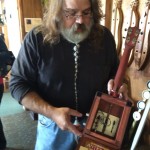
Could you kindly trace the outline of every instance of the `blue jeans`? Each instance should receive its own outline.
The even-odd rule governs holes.
[[[39,115],[38,118],[39,118],[38,120],[37,137],[36,141],[35,150],[75,150],[77,143],[77,141],[78,137],[72,133],[68,131],[64,131],[60,129],[54,121],[42,115]]]

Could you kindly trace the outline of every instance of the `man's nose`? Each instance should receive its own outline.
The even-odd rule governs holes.
[[[83,23],[83,16],[81,15],[77,15],[76,18],[76,23],[81,24]]]

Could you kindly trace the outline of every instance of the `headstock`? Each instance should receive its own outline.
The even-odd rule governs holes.
[[[139,2],[139,0],[133,0],[131,3],[131,7],[135,7],[138,6]]]
[[[140,32],[140,31],[141,30],[136,27],[129,27],[128,30],[127,36],[125,42],[125,46],[127,46],[131,48],[132,49],[136,44],[137,39]]]

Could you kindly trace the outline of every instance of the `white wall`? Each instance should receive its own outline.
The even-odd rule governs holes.
[[[18,12],[17,5],[17,0],[5,0],[4,3],[6,10],[6,21],[8,33],[9,46],[9,50],[10,50],[15,54],[13,55],[17,56],[20,49],[21,43],[20,35],[19,22]]]

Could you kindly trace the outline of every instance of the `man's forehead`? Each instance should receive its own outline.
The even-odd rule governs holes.
[[[64,2],[63,7],[66,8],[71,9],[84,10],[91,7],[91,5],[90,0],[64,0]]]

